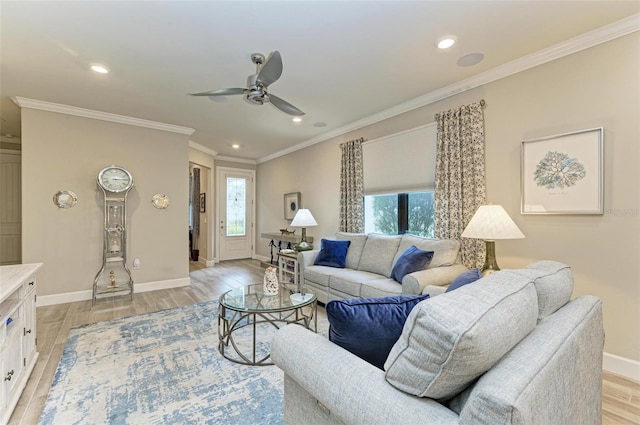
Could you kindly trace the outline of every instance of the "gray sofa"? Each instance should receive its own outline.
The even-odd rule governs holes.
[[[461,264],[459,256],[459,242],[452,240],[440,240],[424,238],[408,234],[402,235],[362,234],[338,232],[335,240],[350,240],[344,268],[314,265],[319,249],[299,253],[298,258],[302,278],[306,286],[314,292],[320,302],[325,303],[333,299],[385,297],[399,295],[420,295],[427,285],[447,285],[461,273],[467,270],[465,266]],[[434,251],[434,255],[426,269],[406,275],[401,284],[390,277],[395,262],[412,244],[421,250]]]
[[[486,425],[507,424],[574,425],[601,424],[602,360],[604,337],[601,301],[594,296],[582,296],[570,301],[573,280],[570,267],[559,263],[544,260],[519,270],[502,270],[451,292],[435,296],[416,305],[407,318],[402,334],[387,357],[384,372],[323,337],[300,326],[289,325],[277,331],[271,347],[272,360],[284,371],[285,424],[451,424]]]

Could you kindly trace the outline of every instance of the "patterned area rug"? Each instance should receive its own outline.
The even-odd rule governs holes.
[[[52,384],[39,424],[267,424],[283,424],[283,372],[276,366],[255,367],[240,365],[223,358],[217,350],[217,326],[218,302],[213,301],[204,303],[81,326],[72,329]],[[269,347],[264,343],[258,350],[265,350]]]

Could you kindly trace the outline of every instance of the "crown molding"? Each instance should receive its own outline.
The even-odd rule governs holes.
[[[216,156],[218,155],[218,152],[211,149],[191,140],[189,140],[189,147],[215,157]]]
[[[222,161],[226,161],[240,163],[249,164],[253,165],[257,164],[257,161],[252,159],[239,158],[235,157],[223,156],[216,156],[215,160]]]
[[[12,101],[22,108],[26,108],[35,109],[82,117],[147,128],[176,133],[190,135],[194,133],[195,129],[136,118],[82,108],[59,104],[20,97],[11,97]]]
[[[264,157],[257,160],[258,164],[272,160],[276,158],[359,129],[436,102],[455,95],[546,63],[624,36],[640,30],[640,12],[605,26],[580,35],[555,45],[497,67],[469,78],[426,94],[333,130],[289,148]]]

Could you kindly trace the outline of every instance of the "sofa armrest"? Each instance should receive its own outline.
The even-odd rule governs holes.
[[[429,294],[431,298],[432,297],[443,294],[446,291],[447,287],[445,286],[427,285],[423,290],[422,294]]]
[[[453,281],[456,277],[467,270],[465,266],[459,263],[448,266],[444,266],[427,269],[408,274],[402,279],[402,294],[415,295],[422,294],[425,287],[428,285],[440,286],[447,285]]]
[[[378,423],[415,424],[418,418],[428,418],[429,423],[438,424],[457,424],[459,420],[458,415],[432,399],[416,397],[396,389],[385,380],[384,372],[331,342],[323,336],[314,333],[298,325],[288,325],[277,331],[271,345],[271,357],[275,364],[282,369],[289,378],[293,380],[329,412],[338,421],[328,421],[328,423],[341,423],[370,425]],[[295,395],[285,394],[285,407]]]
[[[317,250],[301,251],[298,253],[297,258],[298,264],[301,270],[308,266],[313,265],[317,255],[320,251],[318,248]]]

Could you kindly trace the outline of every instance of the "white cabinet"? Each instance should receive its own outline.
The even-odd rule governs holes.
[[[36,273],[42,267],[42,263],[32,264],[4,266],[0,266],[0,425],[4,425],[8,422],[32,371],[35,365],[38,355],[36,348]]]
[[[283,284],[293,285],[298,292],[299,290],[300,280],[297,256],[297,252],[290,253],[282,252],[278,252],[279,281]]]

